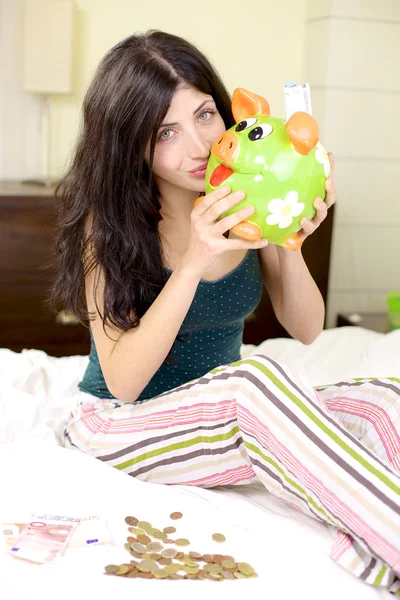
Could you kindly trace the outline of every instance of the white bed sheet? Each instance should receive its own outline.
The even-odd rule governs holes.
[[[87,357],[52,358],[39,351],[27,350],[19,354],[0,348],[0,480],[3,484],[0,499],[0,520],[8,520],[40,511],[71,515],[100,514],[108,524],[113,542],[103,546],[83,548],[69,548],[58,564],[39,566],[22,561],[0,552],[0,596],[2,600],[83,598],[89,595],[99,599],[116,597],[120,600],[131,598],[133,593],[145,594],[152,598],[157,594],[172,594],[175,598],[200,597],[218,598],[225,592],[235,599],[249,593],[257,598],[292,599],[305,597],[310,600],[339,598],[365,600],[392,597],[386,591],[368,586],[337,566],[328,558],[333,536],[326,527],[276,500],[259,485],[223,487],[211,490],[182,486],[163,486],[140,482],[84,454],[60,448],[59,440],[70,409],[77,399],[76,386],[87,364]],[[177,581],[127,580],[102,575],[105,564],[126,562],[128,556],[122,547],[126,536],[125,515],[132,514],[163,528],[168,522],[168,515],[175,510],[183,511],[184,517],[179,523],[179,532],[191,541],[191,549],[206,553],[224,552],[252,564],[259,574],[259,578],[220,583],[201,581]],[[257,347],[243,345],[242,356],[263,352],[307,375],[315,386],[354,377],[400,375],[400,331],[384,335],[358,328],[349,327],[324,331],[311,347],[292,340],[269,340]],[[228,540],[222,546],[211,540],[211,533],[222,531]]]

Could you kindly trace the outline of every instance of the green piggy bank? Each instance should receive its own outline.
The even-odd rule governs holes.
[[[306,112],[296,112],[288,121],[270,116],[269,104],[265,99],[242,88],[234,90],[232,101],[232,112],[237,123],[216,140],[212,147],[206,173],[206,194],[221,186],[228,185],[232,191],[245,190],[246,196],[244,200],[222,215],[220,219],[250,204],[255,207],[254,214],[230,230],[237,236],[253,242],[265,237],[269,242],[295,250],[301,248],[302,240],[298,233],[301,228],[300,221],[304,216],[311,220],[315,215],[313,204],[316,197],[325,198],[325,182],[330,172],[330,163],[327,153],[319,141],[319,128],[314,118]]]

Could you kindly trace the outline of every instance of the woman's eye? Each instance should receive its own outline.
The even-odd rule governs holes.
[[[158,139],[162,141],[167,140],[171,137],[172,130],[164,130],[160,135]]]
[[[205,121],[210,120],[213,115],[214,115],[216,111],[208,110],[206,111],[205,111],[200,114],[200,120]],[[205,116],[205,118],[201,118],[201,117]]]

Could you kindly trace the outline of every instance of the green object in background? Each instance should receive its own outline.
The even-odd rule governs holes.
[[[388,323],[388,331],[392,331],[396,329],[400,329],[400,291],[396,292],[392,292],[388,294],[387,299]]]

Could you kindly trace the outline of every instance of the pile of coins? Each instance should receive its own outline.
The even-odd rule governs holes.
[[[131,515],[124,519],[128,527],[129,535],[124,547],[133,558],[130,562],[118,565],[110,564],[105,567],[105,574],[131,578],[162,579],[176,580],[181,579],[204,579],[216,581],[242,579],[258,576],[256,572],[247,562],[236,562],[232,556],[220,554],[203,554],[192,551],[185,553],[172,547],[163,546],[172,544],[179,547],[189,546],[190,542],[185,538],[171,539],[170,535],[176,533],[176,528],[171,526],[165,527],[162,531],[153,527],[148,521],[140,521]],[[225,536],[220,533],[214,533],[211,539],[221,543],[225,541]],[[175,512],[170,515],[171,520],[179,520],[183,515],[179,512]]]

